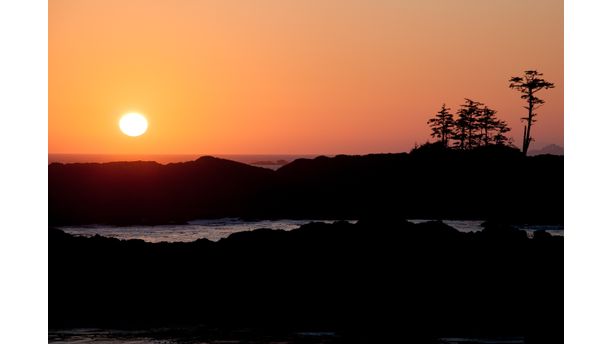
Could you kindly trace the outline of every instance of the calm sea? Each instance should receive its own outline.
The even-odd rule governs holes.
[[[211,220],[199,220],[191,221],[184,225],[129,226],[127,227],[102,225],[59,227],[64,231],[73,235],[88,236],[98,235],[126,240],[133,239],[139,239],[149,242],[188,242],[203,238],[214,241],[227,237],[233,233],[265,228],[280,230],[291,230],[314,220],[274,220],[246,221],[235,218],[226,218]],[[444,220],[442,221],[461,232],[470,232],[483,230],[481,226],[483,221],[465,220]],[[531,236],[535,230],[545,230],[554,235],[563,235],[563,226],[521,225],[516,227],[524,230]],[[410,222],[418,223],[428,221],[421,219],[411,219]],[[331,223],[334,220],[317,221]]]
[[[240,162],[251,165],[273,169],[276,169],[285,164],[299,158],[313,158],[319,155],[284,155],[280,154],[268,155],[263,154],[247,155],[241,155],[237,154],[231,155],[199,154],[153,154],[149,155],[125,154],[48,154],[48,163],[58,162],[61,163],[99,163],[121,161],[155,161],[162,164],[191,161],[205,155],[210,155],[221,158]]]
[[[241,336],[225,337],[205,337],[190,335],[177,336],[177,332],[170,329],[153,329],[146,331],[136,331],[89,329],[72,329],[68,330],[49,330],[48,343],[65,344],[193,344],[197,343],[256,344],[274,344],[282,343],[289,344],[322,343],[333,344],[347,342],[334,332],[302,332],[290,334],[273,336],[269,335],[249,335],[249,331],[241,331]],[[525,339],[521,337],[491,338],[473,338],[440,338],[434,343],[439,344],[525,344]],[[189,329],[184,329],[186,333],[190,333]]]

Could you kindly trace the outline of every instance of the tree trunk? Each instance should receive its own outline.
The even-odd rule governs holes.
[[[533,94],[531,89],[530,88],[529,93],[528,104],[529,102],[528,114],[526,130],[524,135],[523,152],[526,157],[531,140],[530,131],[532,123],[533,111]]]
[[[522,151],[525,156],[526,156],[526,149],[527,129],[527,125],[525,125],[524,130],[522,146]]]

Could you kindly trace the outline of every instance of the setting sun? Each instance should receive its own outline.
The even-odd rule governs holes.
[[[121,131],[126,135],[134,137],[139,136],[143,134],[147,131],[148,126],[148,122],[146,118],[142,115],[137,113],[129,113],[122,116],[119,122],[119,126]]]

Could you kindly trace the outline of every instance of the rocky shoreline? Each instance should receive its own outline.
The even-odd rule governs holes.
[[[102,328],[147,328],[185,326],[199,326],[228,330],[248,328],[274,332],[332,332],[361,338],[360,342],[377,342],[382,334],[396,340],[406,336],[428,340],[443,337],[468,336],[517,336],[527,338],[528,343],[562,342],[563,334],[563,239],[541,231],[529,239],[525,232],[499,223],[489,223],[481,233],[462,233],[440,222],[413,224],[400,219],[361,219],[355,224],[337,222],[333,224],[311,223],[291,231],[259,230],[237,233],[217,242],[202,240],[186,243],[148,243],[138,240],[124,241],[101,237],[74,237],[54,228],[49,230],[49,328],[97,327]],[[376,239],[369,235],[373,230],[380,234]]]

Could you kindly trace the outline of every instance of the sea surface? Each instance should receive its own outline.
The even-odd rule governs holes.
[[[268,168],[274,170],[298,158],[314,158],[318,156],[313,154],[298,155],[280,154],[267,155],[263,154],[244,155],[236,154],[231,155],[223,154],[219,155],[215,154],[117,154],[48,154],[48,163],[100,163],[122,161],[155,161],[161,164],[173,163],[191,161],[198,159],[199,157],[207,155],[235,161],[260,167]]]
[[[162,329],[142,331],[105,330],[97,329],[72,329],[68,330],[50,330],[48,336],[49,343],[82,344],[194,344],[273,344],[324,344],[347,343],[334,332],[304,332],[279,335],[265,335],[246,332],[236,335],[212,335],[190,334],[190,329],[184,332],[168,329]],[[439,338],[436,344],[524,344],[525,340],[521,337],[493,338],[468,338],[459,337],[455,338]],[[420,342],[412,342],[409,344],[423,344]]]
[[[292,220],[286,219],[274,220],[247,221],[236,218],[225,218],[210,220],[195,220],[182,225],[128,226],[95,225],[87,226],[67,226],[59,228],[68,233],[88,237],[98,235],[126,240],[133,239],[139,239],[149,242],[188,242],[203,238],[213,241],[217,241],[237,232],[250,231],[261,228],[266,228],[280,230],[292,230],[302,225],[314,221],[331,223],[335,220]],[[445,223],[461,232],[472,232],[482,230],[481,224],[485,221],[471,220],[444,220]],[[531,236],[535,230],[545,230],[554,235],[563,235],[563,225],[548,226],[538,225],[518,225],[517,228],[525,230]],[[410,219],[409,222],[418,223],[428,221],[424,219]],[[356,223],[355,219],[348,222]]]

